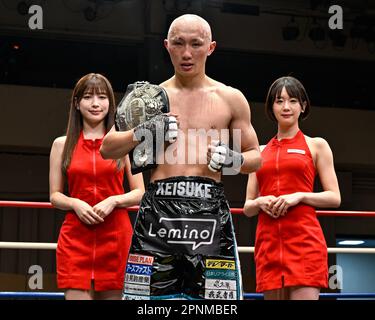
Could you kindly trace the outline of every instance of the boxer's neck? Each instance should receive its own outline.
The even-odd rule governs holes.
[[[176,74],[175,74],[174,78],[175,86],[178,88],[191,89],[200,88],[204,86],[208,83],[207,78],[207,76],[203,73],[204,74],[200,74],[191,76],[183,76]]]

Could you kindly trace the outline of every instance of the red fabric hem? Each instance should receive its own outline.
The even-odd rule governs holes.
[[[310,287],[327,288],[328,286],[328,281],[325,279],[316,280],[318,279],[301,278],[297,278],[289,279],[284,277],[284,286],[282,283],[281,276],[279,281],[265,281],[257,284],[256,288],[256,292],[262,292],[272,290],[280,289],[284,287],[301,286]]]
[[[90,290],[91,288],[91,279],[83,280],[82,278],[76,279],[64,279],[58,278],[57,283],[59,289],[73,289]],[[94,278],[94,290],[97,291],[120,290],[124,289],[123,288],[123,279],[109,280],[95,280]]]

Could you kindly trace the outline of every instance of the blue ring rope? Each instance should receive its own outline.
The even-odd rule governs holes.
[[[12,299],[17,298],[24,299],[28,298],[55,299],[64,299],[64,293],[62,292],[0,292],[0,298],[7,299]]]
[[[375,298],[375,293],[320,293],[319,297],[322,299],[333,299],[337,298],[350,299],[357,298],[361,299],[368,298]],[[259,300],[263,299],[263,294],[251,293],[244,293],[244,299],[252,299]]]
[[[17,299],[15,298],[24,299],[30,298],[49,299],[64,299],[64,292],[0,292],[0,298],[7,299]],[[375,293],[320,293],[320,299],[334,299],[338,298],[345,299],[353,299],[355,298],[360,299],[371,298],[375,298]],[[244,299],[249,300],[247,299],[263,300],[263,294],[253,293],[244,293]]]

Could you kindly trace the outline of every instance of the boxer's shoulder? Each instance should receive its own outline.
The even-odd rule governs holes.
[[[174,83],[173,78],[171,78],[159,84],[159,86],[167,90],[167,91],[172,89],[176,87],[176,85]]]
[[[211,79],[210,80],[210,84],[211,84],[209,88],[219,96],[225,100],[230,101],[234,99],[242,99],[245,97],[244,96],[240,90],[231,86],[225,84],[221,82]]]
[[[230,86],[223,85],[223,86],[218,87],[217,92],[218,95],[225,103],[229,108],[233,114],[243,115],[249,111],[249,104],[246,98],[242,92],[240,90]]]

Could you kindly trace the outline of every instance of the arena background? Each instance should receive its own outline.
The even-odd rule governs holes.
[[[303,82],[310,96],[313,107],[310,117],[300,125],[307,135],[325,137],[333,150],[342,196],[342,204],[339,210],[375,210],[375,97],[374,92],[375,56],[375,1],[353,0],[334,1],[318,0],[264,1],[176,0],[43,0],[36,1],[0,0],[0,200],[48,201],[49,152],[53,140],[64,133],[67,120],[70,94],[75,82],[83,75],[90,72],[102,73],[112,81],[118,102],[129,83],[142,79],[158,83],[172,75],[173,70],[163,44],[169,22],[182,13],[196,13],[208,20],[218,47],[207,63],[207,75],[243,91],[251,106],[252,122],[261,144],[267,142],[277,130],[265,117],[263,105],[267,89],[273,80],[283,75],[293,75]],[[56,242],[64,213],[58,210],[46,209],[0,208],[0,241]],[[28,291],[29,266],[39,264],[44,270],[44,291],[56,291],[54,251],[0,249],[0,291]],[[365,239],[373,248],[375,241],[375,221],[371,218],[355,218],[325,217],[320,219],[329,247],[335,247],[339,239]],[[374,255],[340,255],[329,255],[329,265],[344,263],[353,269],[344,270],[344,274],[352,274],[352,280],[344,278],[343,291],[375,291]],[[242,207],[244,203],[247,175],[224,177],[225,188],[231,207]],[[239,246],[253,246],[257,219],[236,215],[234,219]],[[245,292],[255,292],[255,275],[253,254],[240,254]],[[334,4],[343,7],[343,30],[331,30],[327,24],[331,16],[327,9]],[[33,3],[43,8],[43,29],[30,30],[28,8]]]

